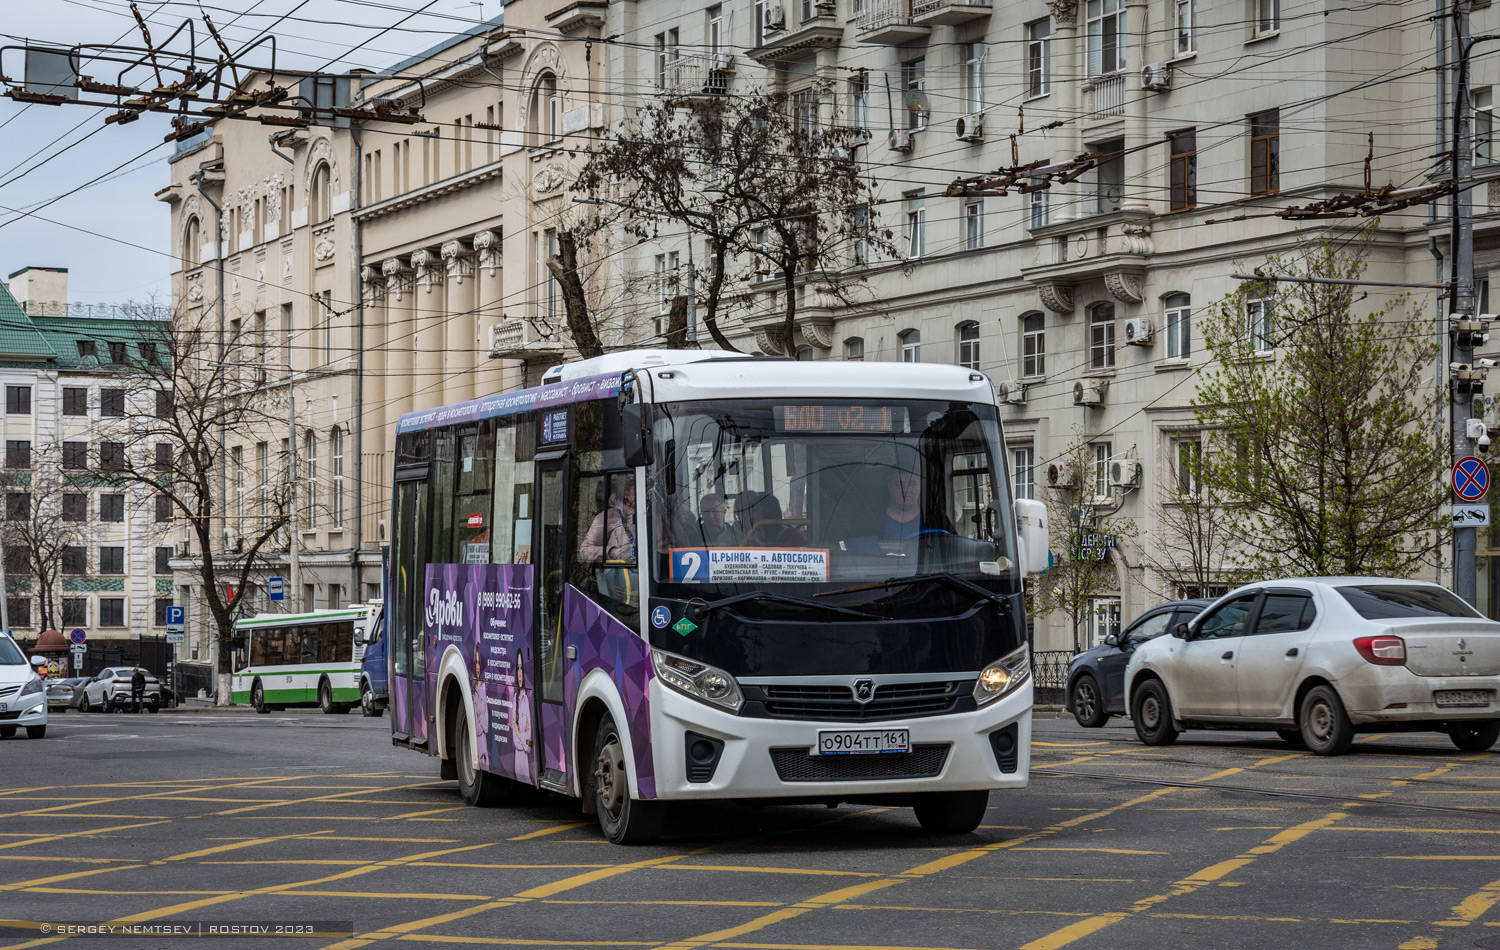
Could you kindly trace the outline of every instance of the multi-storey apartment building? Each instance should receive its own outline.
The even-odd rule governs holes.
[[[92,640],[164,634],[166,606],[172,602],[171,559],[171,513],[140,492],[108,478],[108,459],[125,451],[130,416],[153,410],[133,403],[140,395],[129,379],[131,371],[150,358],[169,322],[150,307],[98,308],[67,305],[67,269],[30,267],[9,275],[9,290],[0,289],[0,378],[5,400],[0,422],[5,449],[3,468],[6,618],[16,637],[34,637],[42,631],[44,596],[55,610],[51,622],[65,630],[82,628]],[[67,544],[61,548],[55,589],[41,592],[31,569],[27,532],[9,530],[20,522],[55,531]]]

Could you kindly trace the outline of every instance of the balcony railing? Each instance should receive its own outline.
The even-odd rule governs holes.
[[[715,53],[682,55],[666,66],[665,75],[661,78],[662,94],[670,96],[722,95],[726,93],[733,78],[735,66],[733,54]]]
[[[988,0],[977,0],[970,2],[963,0],[916,0],[913,11],[915,22],[924,25],[956,25],[990,15],[992,8]]]
[[[1094,120],[1123,114],[1125,83],[1124,74],[1118,73],[1092,79],[1086,89],[1084,113],[1086,120]]]
[[[523,319],[507,321],[490,326],[490,359],[511,358],[525,359],[544,356],[556,356],[562,352],[562,343],[558,337],[540,332],[528,321]]]
[[[861,0],[855,4],[851,20],[861,40],[878,43],[900,44],[926,35],[931,31],[929,26],[914,23],[912,0]]]

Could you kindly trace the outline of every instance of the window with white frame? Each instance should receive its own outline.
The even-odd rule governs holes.
[[[1035,499],[1034,466],[1034,454],[1031,446],[1013,448],[1012,453],[1012,465],[1013,487],[1014,496],[1019,499]]]
[[[1202,443],[1197,433],[1184,433],[1173,437],[1173,459],[1176,488],[1179,494],[1195,496],[1201,494]]]
[[[1022,377],[1041,377],[1045,375],[1045,316],[1041,313],[1033,313],[1022,317]]]
[[[1109,463],[1112,456],[1112,442],[1097,442],[1090,446],[1094,459],[1094,485],[1096,497],[1106,497],[1109,493]]]
[[[1253,0],[1255,16],[1254,21],[1254,35],[1259,36],[1273,33],[1279,30],[1280,22],[1280,0]]]
[[[1493,146],[1493,96],[1491,87],[1474,89],[1471,98],[1473,111],[1472,134],[1473,160],[1474,164],[1488,164],[1496,161]]]
[[[330,506],[331,524],[333,528],[342,528],[344,521],[344,434],[342,429],[335,427],[330,432],[331,480]]]
[[[1116,322],[1114,305],[1109,303],[1095,305],[1090,311],[1089,332],[1089,368],[1094,370],[1109,369],[1115,367],[1115,336]]]
[[[231,466],[234,471],[234,515],[235,521],[232,531],[237,534],[243,534],[245,529],[244,520],[244,508],[245,496],[243,447],[236,446],[231,449]]]
[[[675,77],[676,67],[680,52],[678,29],[674,28],[655,35],[655,71],[657,87],[662,90],[672,88]],[[555,78],[553,82],[555,88]]]
[[[769,15],[772,7],[777,5],[775,0],[754,0],[752,12],[752,37],[755,46],[762,46],[771,31]]]
[[[1087,56],[1088,76],[1093,77],[1111,75],[1124,69],[1126,65],[1126,9],[1125,0],[1087,0]]]
[[[303,528],[310,529],[317,527],[318,471],[317,453],[319,444],[316,435],[310,431],[305,434],[304,451],[305,495],[303,501],[304,521]]]
[[[1166,354],[1168,359],[1188,359],[1191,354],[1191,300],[1188,294],[1171,294],[1164,298],[1164,317],[1163,324],[1166,340]]]
[[[1087,618],[1087,632],[1088,642],[1084,644],[1085,648],[1091,648],[1100,645],[1110,636],[1118,636],[1121,626],[1121,602],[1119,598],[1109,597],[1090,598]]]
[[[1039,97],[1050,93],[1051,49],[1051,31],[1050,18],[1027,24],[1027,97]]]
[[[926,80],[925,75],[925,58],[919,58],[902,64],[902,86],[906,94],[925,97]],[[906,128],[914,130],[925,128],[927,121],[927,109],[907,109]]]
[[[899,339],[902,362],[914,363],[921,362],[920,353],[920,332],[914,328],[900,334]]]
[[[966,321],[957,327],[957,361],[958,365],[975,370],[979,369],[980,359],[980,325],[974,321]]]
[[[925,256],[925,203],[922,192],[917,192],[907,196],[906,205],[906,218],[907,222],[906,237],[907,250],[906,257],[911,260]]]
[[[724,48],[726,36],[726,26],[723,7],[720,3],[708,8],[706,12],[706,33],[707,45],[711,60],[714,60],[713,68],[718,68],[717,61]]]
[[[870,209],[868,205],[862,205],[855,208],[852,221],[855,231],[855,238],[853,247],[854,265],[863,266],[870,264]]]
[[[792,107],[795,126],[804,139],[810,140],[816,137],[819,131],[819,106],[817,92],[813,87],[792,93]]]
[[[1272,300],[1264,298],[1253,298],[1246,302],[1246,312],[1252,348],[1257,352],[1267,352],[1275,347]]]
[[[962,46],[962,59],[961,76],[964,110],[968,114],[977,114],[982,112],[985,106],[984,77],[985,43],[969,43]]]
[[[847,361],[864,361],[864,342],[862,338],[855,337],[848,339],[844,342],[844,359]]]
[[[657,336],[664,336],[667,332],[670,312],[677,293],[679,260],[679,252],[673,251],[668,253],[655,255],[655,280],[659,301],[658,312],[654,322],[654,331]]]
[[[1042,189],[1030,193],[1028,197],[1029,228],[1033,230],[1046,227],[1050,222],[1050,190]]]
[[[869,106],[870,86],[868,74],[860,71],[850,79],[848,84],[849,98],[849,108],[848,123],[853,129],[866,130],[870,129],[869,116]]]
[[[983,199],[972,199],[965,202],[964,209],[965,245],[966,250],[976,250],[984,247],[984,204]]]
[[[547,229],[539,235],[538,257],[539,269],[538,279],[542,284],[542,294],[541,305],[542,315],[550,325],[558,318],[560,298],[558,281],[546,264],[547,260],[558,253],[557,234],[556,229]]]
[[[1175,0],[1175,51],[1177,55],[1185,55],[1195,51],[1195,36],[1196,0]]]

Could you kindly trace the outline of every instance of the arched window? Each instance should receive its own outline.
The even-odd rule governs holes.
[[[312,223],[319,223],[329,220],[332,215],[331,207],[332,199],[331,187],[332,187],[331,171],[327,163],[319,163],[314,172],[311,180],[310,205],[310,215]]]
[[[191,215],[183,227],[181,256],[184,269],[192,269],[199,265],[202,240],[201,223],[197,215]]]
[[[1191,302],[1189,294],[1175,293],[1163,297],[1164,317],[1163,326],[1166,336],[1166,349],[1167,357],[1173,359],[1188,359],[1191,355]]]
[[[976,321],[968,321],[957,325],[957,361],[960,366],[977,370],[980,362],[979,345],[980,326]]]
[[[862,338],[855,337],[847,339],[844,343],[844,358],[848,361],[864,361],[864,342]]]
[[[562,102],[556,75],[549,72],[540,76],[533,90],[528,117],[528,129],[533,147],[557,141],[561,136],[561,122]]]
[[[914,328],[903,332],[899,335],[901,358],[901,362],[920,362],[920,332]]]
[[[317,524],[317,501],[318,497],[317,470],[318,464],[317,460],[318,440],[316,434],[310,431],[305,435],[304,450],[305,494],[303,501],[304,523],[303,528],[308,529],[315,528]]]
[[[1022,377],[1041,377],[1046,375],[1045,358],[1046,351],[1045,336],[1045,315],[1039,312],[1022,316]]]
[[[1089,323],[1089,369],[1107,369],[1115,367],[1115,309],[1113,303],[1102,303],[1091,308]]]
[[[330,434],[331,476],[331,488],[330,503],[332,528],[343,528],[344,514],[344,435],[340,428],[334,427]]]
[[[811,361],[815,359],[815,355],[812,347],[807,345],[796,347],[795,354],[797,361]]]

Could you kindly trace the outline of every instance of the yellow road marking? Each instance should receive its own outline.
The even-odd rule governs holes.
[[[152,826],[165,823],[161,821],[152,821],[106,828],[55,834],[29,838],[25,840],[0,844],[0,849],[14,848],[85,836],[101,835],[116,831],[120,831]]]
[[[1452,908],[1452,918],[1433,922],[1433,927],[1450,929],[1467,927],[1487,912],[1500,901],[1500,879],[1486,885],[1476,892],[1465,898]],[[1444,934],[1441,930],[1429,937],[1421,936],[1414,937],[1400,945],[1400,950],[1429,950],[1438,946],[1438,942]]]
[[[406,941],[507,946],[551,946],[574,947],[646,947],[655,945],[650,941],[610,941],[556,940],[464,936],[427,935],[401,935],[393,938]]]
[[[589,906],[596,905],[659,906],[712,906],[735,907],[773,907],[782,906],[784,902],[774,901],[750,901],[726,900],[722,901],[649,899],[635,900],[572,900],[550,899],[539,902],[544,904]]]
[[[351,796],[361,795],[373,790],[385,791],[410,789],[423,787],[431,783],[422,783],[394,786],[363,786],[350,790],[328,795],[266,803],[225,810],[212,813],[214,817],[237,815],[247,812],[270,808],[330,801],[343,800],[347,801]]]
[[[554,827],[546,828],[509,838],[510,841],[523,841],[549,835],[559,832],[573,830],[591,823],[587,821],[564,822]]]
[[[724,942],[718,946],[740,950],[964,950],[964,948],[939,948],[902,945],[869,945],[823,944],[761,943],[738,943]]]
[[[295,896],[310,896],[356,898],[405,899],[428,900],[464,900],[469,901],[494,899],[492,895],[481,895],[427,892],[366,892],[323,890],[299,890],[295,891]]]
[[[467,805],[460,804],[456,806],[449,806],[413,812],[387,817],[379,820],[388,821],[408,820],[424,816],[467,809]]]
[[[665,865],[662,870],[681,871],[703,871],[736,872],[820,876],[842,876],[875,877],[882,876],[877,872],[865,872],[775,867],[722,865],[678,864]]]
[[[18,882],[10,884],[0,885],[0,891],[7,891],[20,890],[43,885],[77,879],[122,870],[138,869],[145,866],[143,863],[132,865],[120,865],[58,875]]]
[[[1021,847],[1013,849],[1019,851],[1052,852],[1078,852],[1101,853],[1128,855],[1163,855],[1170,854],[1170,852],[1142,850],[1107,848],[1055,847]]]

